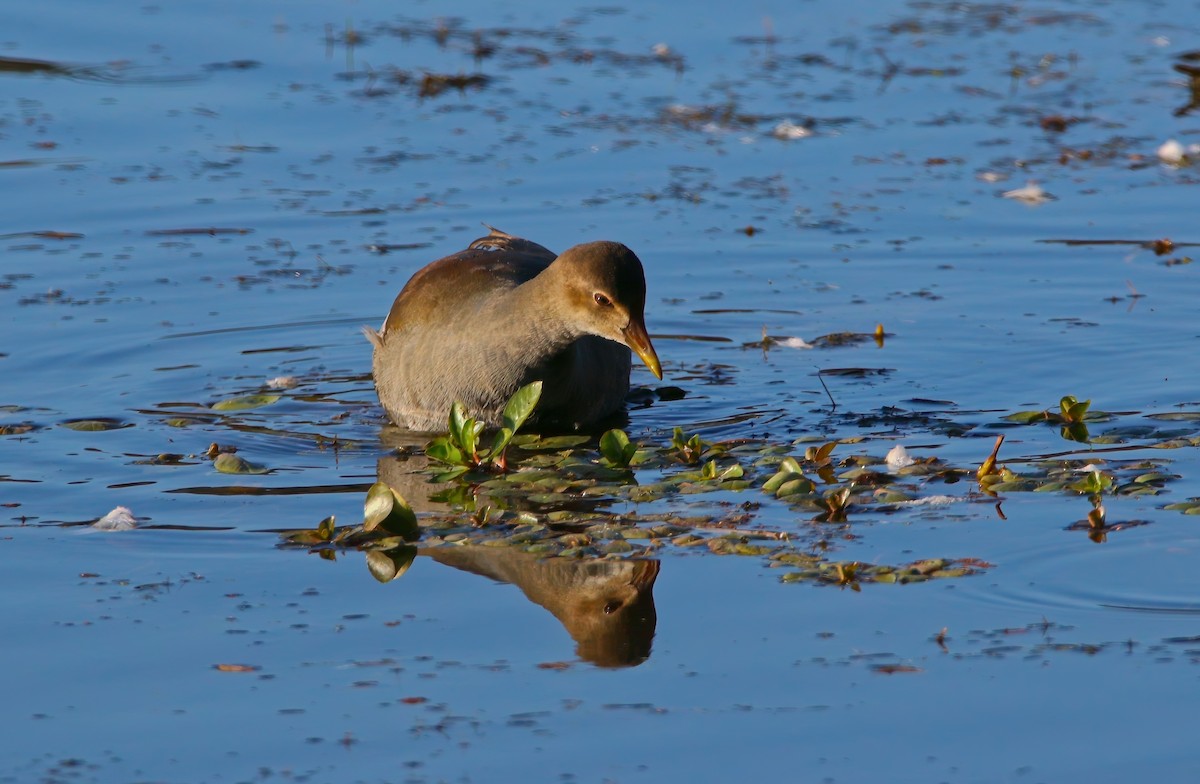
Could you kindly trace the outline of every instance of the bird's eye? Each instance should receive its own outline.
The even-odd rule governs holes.
[[[604,605],[603,611],[606,615],[611,614],[621,607],[620,603],[616,601],[609,601]]]
[[[610,298],[601,292],[596,292],[594,295],[594,299],[597,305],[607,308],[614,306]]]

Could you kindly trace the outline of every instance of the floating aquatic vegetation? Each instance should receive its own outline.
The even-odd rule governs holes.
[[[1016,412],[1005,417],[1006,420],[1023,424],[1029,424],[1037,422],[1047,422],[1061,425],[1060,435],[1065,439],[1085,443],[1090,442],[1090,434],[1085,423],[1089,421],[1101,421],[1113,418],[1111,414],[1098,411],[1090,411],[1091,400],[1080,401],[1072,395],[1061,398],[1058,413],[1048,410]]]
[[[504,431],[489,441],[464,410],[447,419],[447,434],[426,445],[404,438],[397,457],[382,460],[379,479],[385,479],[385,463],[395,463],[408,479],[372,488],[363,523],[339,528],[330,518],[315,528],[284,534],[284,545],[308,548],[329,559],[351,551],[372,553],[370,568],[376,580],[403,576],[411,545],[424,549],[469,544],[579,560],[647,558],[666,552],[748,556],[787,573],[794,569],[805,573],[787,580],[842,585],[920,581],[903,563],[866,563],[847,569],[847,549],[864,527],[897,515],[933,519],[969,516],[971,506],[998,506],[1025,492],[1087,498],[1092,505],[1061,524],[1101,543],[1111,534],[1149,521],[1104,516],[1095,510],[1114,498],[1162,494],[1180,479],[1168,457],[1145,458],[1146,449],[1166,450],[1200,446],[1200,413],[1184,410],[1149,414],[1136,421],[1093,409],[1089,401],[1066,396],[1052,409],[1011,413],[960,410],[950,401],[908,400],[917,410],[888,407],[876,412],[830,411],[820,426],[825,433],[853,427],[859,432],[836,438],[815,435],[781,443],[765,435],[718,439],[711,432],[740,432],[733,420],[664,433],[540,434],[517,432],[537,401],[530,396],[518,399]],[[1075,451],[1000,459],[999,447],[981,464],[955,464],[938,455],[936,443],[920,444],[922,456],[892,454],[899,434],[911,449],[913,435],[923,431],[942,439],[1029,424],[1090,425],[1121,418]],[[375,442],[358,443],[313,431],[298,405],[329,400],[290,396],[293,406],[272,409],[267,416],[296,421],[289,425],[247,424],[197,402],[166,403],[141,413],[160,418],[169,408],[197,427],[229,427],[241,433],[313,443],[319,448],[376,450]],[[214,482],[212,487],[173,487],[169,492],[239,495],[365,492],[371,485],[287,486],[233,486]],[[237,473],[267,472],[267,467],[243,461],[230,444],[211,448],[208,458]],[[931,577],[956,577],[983,569],[965,553],[933,553],[952,565],[928,572]],[[195,455],[127,455],[146,465],[187,466]],[[1166,508],[1200,515],[1199,498]],[[357,389],[362,377],[331,379]],[[419,499],[415,513],[400,496]],[[843,563],[841,574],[825,565]],[[456,453],[461,463],[442,461]]]
[[[542,386],[542,381],[536,381],[517,390],[505,405],[502,413],[503,425],[496,433],[491,448],[480,450],[479,439],[485,427],[484,423],[470,417],[463,404],[457,401],[453,404],[449,418],[449,435],[432,440],[426,447],[426,454],[431,458],[452,467],[440,476],[440,481],[448,481],[473,470],[493,470],[502,472],[507,470],[507,447],[517,431],[533,412],[540,398]]]
[[[678,461],[685,464],[692,465],[699,463],[704,453],[710,445],[702,440],[699,434],[694,434],[689,437],[684,432],[682,428],[676,427],[673,432],[671,442],[672,456]]]
[[[747,439],[713,442],[677,427],[666,444],[633,443],[624,431],[609,430],[596,441],[581,435],[542,437],[525,433],[508,441],[520,449],[508,459],[503,474],[469,469],[447,471],[435,462],[417,472],[432,486],[429,498],[438,508],[415,514],[396,490],[381,481],[369,490],[363,525],[338,528],[329,517],[314,529],[283,533],[284,545],[308,547],[329,558],[354,549],[368,554],[368,567],[377,580],[387,581],[402,575],[416,554],[411,547],[436,548],[472,544],[487,548],[510,548],[539,556],[578,559],[646,558],[671,548],[684,553],[699,546],[713,555],[753,556],[782,571],[781,580],[857,588],[870,583],[907,583],[966,576],[991,567],[972,557],[927,558],[904,564],[872,564],[837,559],[837,541],[828,532],[916,506],[935,510],[957,502],[976,502],[1019,493],[1058,493],[1089,498],[1091,509],[1084,521],[1067,526],[1085,530],[1093,541],[1103,542],[1110,533],[1146,523],[1141,520],[1108,520],[1103,498],[1158,493],[1180,476],[1164,470],[1167,460],[1142,458],[1123,460],[1091,453],[1087,458],[1024,458],[1004,464],[998,459],[1003,437],[974,473],[980,490],[951,495],[930,492],[938,483],[953,485],[973,473],[933,457],[902,460],[859,453],[836,458],[837,447],[856,439],[810,444],[794,455],[794,446]],[[759,501],[737,495],[752,490],[799,512],[790,531],[764,527],[755,521]],[[1028,421],[1076,421],[1107,416],[1068,396],[1056,412],[1036,412]],[[459,433],[454,445],[465,458],[479,432],[461,412],[450,424]],[[1158,437],[1164,432],[1152,426],[1129,430],[1127,437]],[[1200,515],[1200,498],[1166,508]],[[648,506],[610,508],[619,500]],[[662,512],[655,502],[669,500],[671,511]],[[1127,447],[1092,448],[1092,452],[1121,450]]]
[[[638,449],[637,444],[631,443],[626,433],[622,430],[613,429],[604,433],[601,437],[599,444],[601,454],[605,462],[613,468],[622,469],[628,468]]]
[[[647,558],[667,547],[689,548],[702,544],[712,554],[765,558],[769,567],[784,570],[781,581],[838,585],[860,591],[860,583],[908,583],[975,574],[991,565],[976,559],[931,558],[897,566],[835,561],[792,544],[785,534],[764,530],[750,530],[675,515],[611,516],[501,512],[495,515],[429,514],[418,518],[394,489],[379,482],[368,493],[364,525],[338,528],[333,517],[324,518],[314,529],[279,531],[283,546],[300,546],[333,559],[339,552],[364,551],[369,572],[382,583],[401,577],[419,552],[467,545],[513,549],[532,555],[573,559]],[[383,506],[409,530],[402,536],[394,535],[377,522]]]
[[[492,79],[484,74],[461,74],[455,75],[426,73],[421,77],[418,95],[422,98],[435,97],[448,90],[456,90],[461,93],[469,89],[479,90],[486,86]]]
[[[264,474],[269,473],[269,469],[264,466],[246,460],[235,454],[227,452],[221,452],[214,457],[213,466],[218,473],[237,474]]]
[[[411,508],[402,496],[393,488],[382,482],[377,482],[369,489],[364,505],[364,517],[362,528],[366,533],[379,529],[390,534],[415,539],[418,533],[418,529],[416,517]]]
[[[835,585],[859,591],[863,583],[909,584],[931,580],[967,576],[988,568],[992,565],[975,559],[954,559],[932,558],[897,566],[879,565],[857,562],[818,561],[806,567],[786,574],[780,579],[784,582],[811,582]]]
[[[62,422],[61,426],[68,429],[83,432],[91,432],[106,431],[134,427],[133,423],[123,421],[119,419],[110,417],[98,417],[83,419],[70,419]]]
[[[211,409],[218,411],[237,411],[254,409],[270,405],[281,399],[281,395],[261,394],[249,394],[225,399],[212,403]]]

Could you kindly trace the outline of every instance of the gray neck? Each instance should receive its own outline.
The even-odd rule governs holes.
[[[487,321],[497,327],[495,334],[506,344],[520,351],[523,356],[549,357],[559,353],[584,334],[568,317],[562,298],[564,287],[558,279],[557,269],[552,265],[537,276],[494,300],[497,312]]]

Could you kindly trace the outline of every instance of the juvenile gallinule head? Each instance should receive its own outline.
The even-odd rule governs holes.
[[[576,428],[589,426],[619,410],[628,391],[632,348],[656,377],[661,378],[660,364],[644,324],[645,280],[641,260],[623,244],[603,241],[576,245],[558,256],[540,245],[491,228],[490,235],[472,242],[467,249],[433,262],[417,272],[400,291],[380,331],[366,331],[374,346],[373,371],[380,402],[395,423],[419,431],[443,430],[453,401],[462,401],[471,415],[493,427],[501,425],[503,405],[517,389],[538,379],[543,382],[542,396],[533,418],[540,423]]]

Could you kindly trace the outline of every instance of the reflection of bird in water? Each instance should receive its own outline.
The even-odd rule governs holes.
[[[512,549],[464,545],[420,549],[420,553],[446,565],[518,586],[531,601],[547,609],[562,623],[576,643],[579,657],[602,667],[634,666],[649,658],[657,620],[652,591],[660,566],[657,560],[580,560],[539,557]],[[417,512],[447,512],[447,505],[430,497],[452,487],[454,483],[430,483],[429,459],[420,453],[380,458],[377,465],[378,479],[400,492]],[[385,443],[406,449],[423,443],[423,438],[385,431]],[[582,509],[605,505],[602,498],[583,498],[578,504]],[[389,439],[399,434],[399,442],[391,443]],[[509,497],[506,503],[521,506]]]
[[[656,613],[652,591],[661,564],[654,560],[571,560],[559,558],[544,558],[513,550],[479,546],[423,548],[421,554],[458,569],[516,585],[532,601],[550,611],[563,625],[576,643],[578,657],[602,667],[636,666],[649,657],[656,626]]]
[[[1190,51],[1177,56],[1180,61],[1174,65],[1174,70],[1188,77],[1189,101],[1174,111],[1174,116],[1178,117],[1185,116],[1200,107],[1200,67],[1195,63],[1200,62],[1200,51]]]
[[[384,456],[377,461],[378,480],[384,482],[400,493],[416,512],[449,512],[450,506],[445,502],[434,499],[459,485],[453,482],[434,483],[430,481],[430,461],[423,453]],[[501,499],[490,498],[488,487],[475,486],[472,491],[476,508],[493,504],[512,510],[541,511],[549,507],[521,496],[506,495]],[[548,508],[559,511],[592,512],[612,504],[611,500],[601,496],[580,496],[568,501],[557,501]],[[385,430],[384,443],[391,446],[393,441]],[[393,434],[404,432],[390,429]]]

